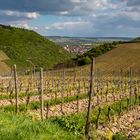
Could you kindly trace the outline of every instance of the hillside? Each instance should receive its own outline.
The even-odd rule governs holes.
[[[8,60],[4,60],[8,66],[10,66],[16,63],[19,69],[29,67],[31,67],[32,63],[39,67],[50,68],[54,66],[56,64],[64,61],[70,58],[70,54],[67,52],[65,50],[54,43],[48,40],[42,36],[33,31],[29,30],[12,27],[0,25],[0,50],[4,52],[9,58]]]
[[[140,42],[140,37],[133,39],[132,42]]]
[[[125,44],[121,44],[116,48],[98,57],[97,57],[96,61],[98,69],[99,68],[106,71],[114,70],[119,69],[117,70],[121,69],[125,70],[130,68],[131,67],[132,67],[138,70],[140,67],[140,43],[129,43]]]

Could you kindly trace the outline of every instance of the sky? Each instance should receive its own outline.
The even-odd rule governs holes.
[[[140,36],[140,0],[0,0],[0,23],[6,25],[10,25],[12,26],[25,28],[27,29],[34,30],[42,35],[49,36],[63,36],[86,37],[136,37]]]

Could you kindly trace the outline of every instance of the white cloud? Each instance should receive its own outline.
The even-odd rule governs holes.
[[[34,19],[40,16],[39,15],[37,12],[32,12],[30,13],[26,13],[26,16],[29,18]]]
[[[49,26],[46,26],[45,29],[47,30],[56,29],[58,30],[67,29],[65,28],[69,29],[79,27],[84,25],[84,26],[89,24],[89,22],[83,21],[70,21],[66,22],[61,22],[55,23]]]
[[[125,15],[132,19],[136,21],[140,21],[140,13],[138,12],[124,12],[124,16]]]
[[[61,15],[68,15],[70,13],[67,11],[63,11],[58,13]]]
[[[88,1],[89,0],[70,0],[70,2],[76,3],[80,3],[83,2],[81,3],[85,2],[84,3]]]
[[[28,29],[32,29],[48,33],[55,35],[55,33],[61,35],[65,34],[69,35],[70,34],[79,35],[83,34],[87,35],[100,36],[115,35],[117,36],[122,33],[128,35],[134,34],[138,34],[140,30],[139,31],[140,25],[139,26],[140,18],[140,0],[28,0],[24,1],[24,0],[19,3],[19,0],[15,0],[12,3],[11,0],[0,0],[0,21],[4,21],[5,22],[14,24],[15,26],[22,27]],[[48,19],[49,21],[44,30],[45,23],[41,22],[44,20],[37,19],[40,15],[46,19],[45,15],[55,15],[57,19],[52,18]],[[35,24],[35,23],[40,24],[32,28],[28,21],[33,19],[37,20],[39,21],[32,23]],[[127,30],[124,29],[127,25]],[[134,32],[131,30],[135,28]],[[1,6],[2,4],[5,6]]]
[[[11,17],[13,16],[21,18],[22,17],[30,19],[35,19],[40,16],[37,12],[23,12],[15,11],[8,10],[4,11],[1,11],[1,15],[10,16],[8,17],[12,16]]]

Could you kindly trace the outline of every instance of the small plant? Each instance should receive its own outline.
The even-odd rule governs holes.
[[[70,117],[64,118],[66,117],[60,117],[62,118],[57,118],[52,121],[58,123],[61,127],[70,132],[74,132],[75,135],[79,135],[83,133],[84,127],[80,127],[76,121],[72,120],[71,119]]]
[[[117,134],[113,135],[112,140],[128,140],[127,136],[122,133],[118,132],[120,133],[115,133]]]

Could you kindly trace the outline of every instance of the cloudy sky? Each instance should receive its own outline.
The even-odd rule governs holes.
[[[67,36],[74,36],[105,37],[111,36],[118,37],[133,37],[140,36],[140,0],[0,0],[0,23],[3,24],[21,27],[34,30],[43,35],[50,36],[54,35]]]

